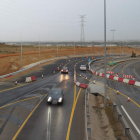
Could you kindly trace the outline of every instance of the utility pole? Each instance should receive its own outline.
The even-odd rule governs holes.
[[[58,56],[58,41],[57,43],[57,58]]]
[[[74,43],[74,56],[75,54],[75,41]]]
[[[92,41],[91,43],[91,55],[92,53]]]
[[[104,102],[104,106],[107,106],[107,98],[106,87],[107,83],[106,70],[106,0],[104,0],[104,47],[105,59],[104,63],[105,67],[105,71],[104,74],[105,72],[104,85],[105,93]]]
[[[40,49],[40,34],[39,36],[39,64],[41,60]]]
[[[114,31],[117,31],[114,29],[112,30],[111,30],[113,33],[113,42],[114,44]],[[113,58],[114,56],[114,46],[113,48]],[[114,62],[114,61],[113,60],[113,62]]]
[[[84,30],[84,25],[85,27],[84,22],[85,22],[84,19],[86,15],[80,15],[81,21],[80,20],[81,24],[80,27],[81,25],[81,47],[85,41]]]
[[[21,70],[22,68],[22,33],[20,28],[20,33],[21,45]]]

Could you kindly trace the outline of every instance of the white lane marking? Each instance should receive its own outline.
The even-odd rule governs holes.
[[[137,131],[140,136],[140,131],[136,125],[131,118],[123,106],[121,105],[122,108],[125,113],[133,125]]]
[[[49,107],[48,113],[47,124],[47,140],[50,140],[51,127],[51,112]]]

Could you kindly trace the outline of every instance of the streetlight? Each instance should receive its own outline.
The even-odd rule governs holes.
[[[105,85],[104,83],[105,95],[104,102],[104,106],[107,106],[107,99],[106,86],[107,81],[106,72],[106,0],[104,0],[104,45],[105,59],[104,63],[105,67],[105,73],[104,71],[105,75],[105,79],[104,77]]]
[[[91,55],[92,53],[92,41],[91,43]]]
[[[40,51],[40,34],[39,36],[39,64],[41,60]]]
[[[74,43],[74,56],[75,54],[75,41]]]
[[[58,56],[58,41],[57,43],[57,58]]]
[[[110,30],[113,32],[113,44],[114,42],[114,31],[117,31],[114,29]],[[114,47],[113,49],[113,56],[114,54]]]

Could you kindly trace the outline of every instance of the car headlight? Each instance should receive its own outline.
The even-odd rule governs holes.
[[[62,98],[60,98],[59,97],[58,102],[62,102]]]
[[[50,96],[47,100],[48,102],[52,100],[52,98]]]

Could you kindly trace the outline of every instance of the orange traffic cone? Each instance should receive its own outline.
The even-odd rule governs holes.
[[[118,73],[117,72],[116,77],[118,77]]]
[[[117,90],[117,94],[119,95],[119,90]]]
[[[63,63],[62,64],[63,66]]]
[[[15,81],[15,85],[17,85],[17,81]]]
[[[128,95],[128,102],[130,102],[130,97]]]

